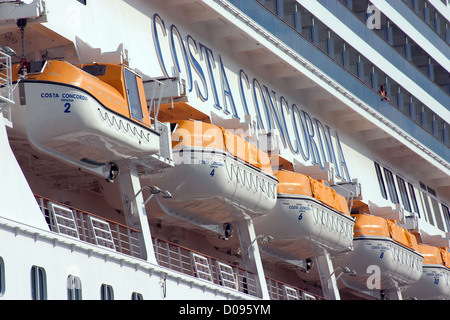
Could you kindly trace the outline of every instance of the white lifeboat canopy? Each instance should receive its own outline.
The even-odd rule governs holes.
[[[450,300],[450,249],[446,247],[438,247],[420,244],[418,246],[419,252],[424,256],[422,277],[415,283],[408,287],[403,295],[406,298],[424,300]]]
[[[313,179],[306,175],[290,171],[280,170],[275,174],[279,181],[277,193],[277,203],[270,213],[254,220],[256,234],[265,234],[274,237],[271,241],[259,247],[262,251],[272,256],[285,257],[289,260],[314,258],[314,245],[324,248],[331,254],[352,250],[353,242],[353,232],[354,220],[349,214],[346,199],[328,186],[322,181]]]
[[[418,245],[415,236],[399,225],[396,220],[391,220],[381,217],[368,214],[355,214],[354,241],[354,250],[346,255],[339,256],[333,265],[345,266],[356,272],[356,275],[350,276],[344,274],[341,279],[347,287],[362,292],[376,292],[382,290],[399,290],[418,281],[422,275],[423,256],[418,251]]]
[[[107,164],[115,161],[146,158],[160,151],[159,133],[152,127],[149,116],[141,78],[136,74],[122,65],[104,64],[91,64],[78,67],[62,61],[36,61],[28,64],[15,66],[14,71],[19,90],[16,90],[15,97],[18,108],[13,114],[13,122],[22,129],[33,146],[42,151],[77,166],[101,172]]]
[[[161,207],[166,214],[203,226],[223,224],[264,215],[272,209],[276,202],[276,192],[278,181],[273,174],[269,157],[242,137],[213,124],[197,121],[181,120],[173,124],[172,142],[175,167],[169,168],[163,175],[151,176],[152,182],[162,189],[169,190],[173,197],[169,199],[157,199]]]

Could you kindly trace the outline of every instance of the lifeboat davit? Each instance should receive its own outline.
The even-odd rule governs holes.
[[[27,65],[28,69],[25,76],[20,76],[22,64],[14,66],[15,79],[18,83],[18,88],[15,92],[16,106],[13,110],[13,120],[16,131],[22,132],[36,148],[82,167],[100,167],[111,161],[134,159],[142,159],[159,152],[159,134],[152,127],[146,103],[142,79],[123,65],[105,64],[88,64],[78,67],[62,61],[36,61]]]
[[[351,250],[353,245],[353,233],[354,219],[350,216],[346,199],[322,181],[313,179],[308,176],[295,172],[280,170],[275,174],[279,181],[277,193],[277,203],[270,213],[254,220],[256,234],[270,235],[273,240],[261,246],[263,252],[271,253],[276,256],[303,259],[314,257],[313,245],[317,245],[325,249],[331,254]]]
[[[341,277],[345,285],[353,289],[363,292],[368,292],[374,290],[392,290],[403,289],[419,280],[422,274],[423,257],[418,250],[418,245],[415,236],[402,227],[394,220],[389,220],[385,218],[367,214],[353,214],[356,219],[354,228],[353,251],[336,259],[335,266],[347,267],[357,272],[351,276],[345,274]]]
[[[441,247],[442,248],[422,244],[418,244],[419,252],[424,256],[422,277],[415,283],[408,287],[403,295],[406,297],[413,299],[426,300],[450,300],[450,255],[449,248]]]
[[[165,213],[203,226],[214,225],[253,218],[267,213],[273,208],[276,202],[276,192],[278,181],[273,174],[270,161],[268,155],[246,140],[243,136],[235,134],[221,127],[206,122],[182,120],[173,124],[172,139],[174,167],[167,169],[164,174],[151,177],[153,183],[166,190],[172,194],[172,198],[157,200]]]

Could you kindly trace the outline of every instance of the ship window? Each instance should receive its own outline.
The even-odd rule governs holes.
[[[428,222],[434,226],[435,226],[434,220],[432,215],[431,206],[430,208],[428,197],[425,192],[422,192],[422,197],[425,209],[425,211],[427,215]]]
[[[143,297],[141,293],[133,292],[132,295],[132,300],[143,300]]]
[[[420,213],[419,208],[417,203],[417,199],[415,194],[414,187],[413,188],[412,184],[408,183],[408,187],[411,200],[411,204],[412,202],[414,212],[418,213],[420,219]]]
[[[3,296],[5,292],[5,269],[4,262],[3,258],[0,257],[0,296]]]
[[[380,190],[384,199],[387,199],[387,195],[385,186],[384,181],[382,174],[381,169],[378,163],[374,163],[380,188]]]
[[[434,215],[436,222],[437,226],[440,230],[445,231],[443,222],[439,206],[438,202],[434,198],[430,197],[431,202],[434,213]]]
[[[403,179],[397,176],[397,182],[399,189],[401,199],[404,207],[408,212],[412,212],[410,203],[406,187],[406,185]]]
[[[448,207],[443,204],[441,204],[445,223],[446,224],[447,232],[450,232],[450,212]]]
[[[386,178],[389,194],[392,203],[398,204],[399,202],[398,196],[397,193],[395,186],[395,184],[392,172],[385,168],[384,169],[384,173]]]
[[[114,300],[114,293],[113,289],[111,285],[103,284],[101,286],[101,300]]]
[[[46,276],[45,269],[41,267],[35,266],[34,265],[31,269],[31,290],[32,300],[47,300],[47,289]]]
[[[82,67],[83,71],[84,71],[94,76],[102,76],[106,74],[107,65],[95,64],[91,64],[93,65],[86,65]]]
[[[69,275],[67,279],[67,286],[68,300],[82,300],[82,294],[81,281],[79,277],[71,275]]]
[[[87,0],[76,0],[79,2],[84,5],[86,5]]]
[[[142,121],[143,116],[142,112],[142,108],[136,79],[136,75],[128,69],[124,68],[124,74],[125,80],[129,106],[132,118]]]

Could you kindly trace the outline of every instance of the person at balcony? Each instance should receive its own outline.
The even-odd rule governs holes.
[[[382,99],[380,100],[384,100],[383,99],[389,102],[391,100],[388,97],[388,91],[386,90],[384,85],[381,85],[380,88],[381,89],[377,92],[381,95]]]

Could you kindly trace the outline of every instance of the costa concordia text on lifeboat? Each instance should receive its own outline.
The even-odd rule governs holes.
[[[151,123],[145,97],[142,79],[132,71],[122,65],[106,64],[86,64],[78,67],[62,61],[34,61],[14,65],[14,81],[18,82],[19,90],[15,90],[15,99],[19,108],[13,108],[13,118],[16,133],[20,132],[27,137],[34,147],[48,154],[62,159],[71,164],[105,176],[110,175],[115,161],[148,158],[160,151],[160,135],[155,129],[155,125]]]

